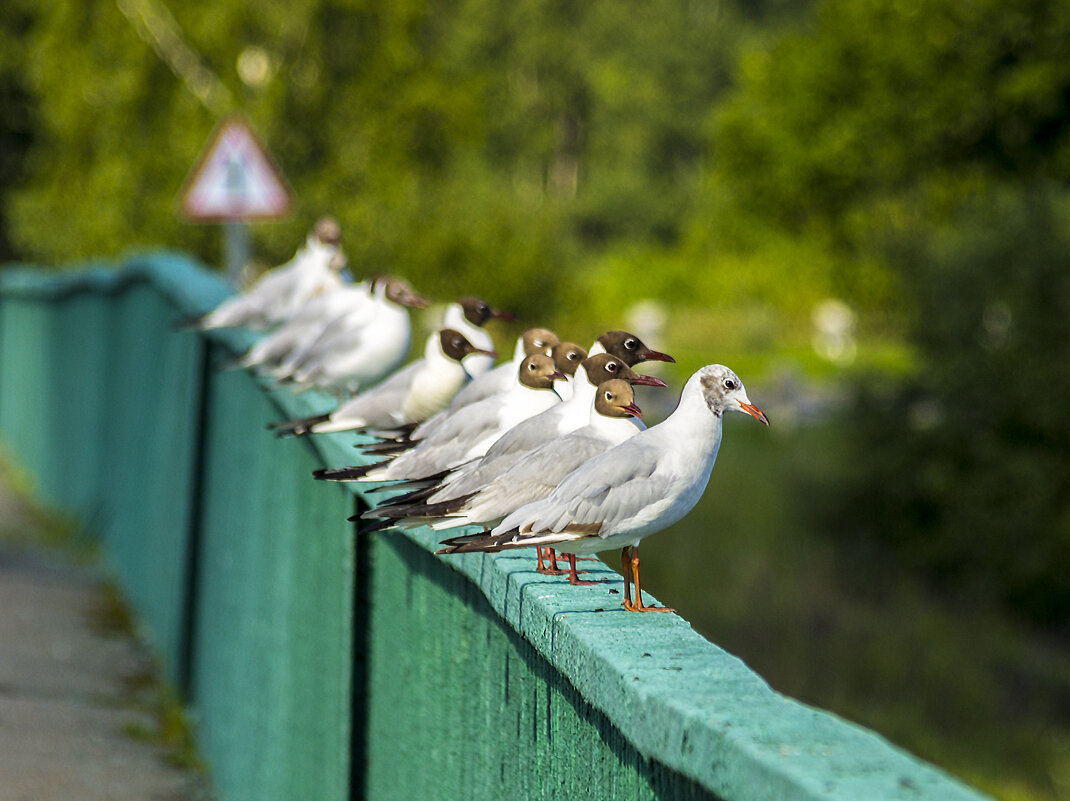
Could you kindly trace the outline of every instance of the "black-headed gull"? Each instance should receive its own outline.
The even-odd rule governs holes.
[[[498,393],[509,389],[514,383],[522,362],[528,356],[538,353],[549,355],[551,348],[559,342],[559,338],[552,331],[542,328],[532,328],[524,332],[517,340],[512,359],[492,369],[474,380],[459,393],[449,405],[451,410],[477,402]],[[429,425],[424,429],[414,433],[414,438],[422,438],[432,431],[433,426]]]
[[[504,382],[506,364],[496,368],[486,375],[472,382],[456,396],[448,409],[420,425],[406,437],[397,441],[385,443],[381,446],[372,446],[366,449],[369,453],[396,453],[411,447],[411,443],[430,435],[447,417],[468,403],[470,398],[482,399],[508,388],[515,380],[516,371],[514,367],[509,381]],[[630,366],[643,361],[654,360],[671,362],[675,361],[672,357],[649,348],[637,337],[627,331],[613,330],[599,336],[588,355],[607,353],[617,356]],[[559,387],[559,393],[566,401],[571,395],[572,387],[570,383]],[[535,329],[543,341],[549,341],[546,334],[556,343],[558,339],[551,332]],[[530,330],[523,337],[526,349],[539,341],[535,338],[529,339]],[[519,365],[522,342],[518,341],[514,363]]]
[[[643,604],[639,576],[639,543],[643,538],[679,521],[699,500],[709,479],[722,439],[722,417],[727,412],[747,413],[768,426],[768,417],[750,401],[741,381],[729,368],[712,364],[695,372],[685,385],[678,407],[667,419],[589,460],[564,478],[547,498],[519,507],[489,533],[447,539],[440,553],[492,552],[535,545],[549,545],[574,557],[620,547],[625,589],[624,605],[630,612],[669,611]],[[636,601],[631,601],[629,581],[635,581]]]
[[[425,440],[438,435],[441,429],[450,429],[452,418],[466,413],[469,403],[458,407],[451,403],[449,407],[417,426],[411,431],[400,431],[400,435],[362,448],[365,453],[386,458],[392,457],[416,447]],[[579,363],[586,357],[586,353],[580,345],[558,342],[547,350],[564,378],[555,381],[554,390],[560,400],[570,394],[570,382]],[[515,391],[518,383],[522,381],[524,371],[518,366],[504,390],[488,395],[477,403],[491,401],[480,408],[493,408],[494,404],[516,403]],[[527,337],[531,330],[523,336],[531,344],[524,346],[532,348],[540,347],[547,340],[542,336]],[[466,390],[480,379],[475,379],[462,392]]]
[[[442,327],[451,328],[460,332],[478,349],[489,352],[494,351],[493,341],[483,327],[491,320],[514,320],[513,314],[492,307],[483,299],[476,297],[464,297],[455,303],[451,303],[446,310]],[[473,355],[466,359],[466,369],[474,380],[492,370],[495,356]]]

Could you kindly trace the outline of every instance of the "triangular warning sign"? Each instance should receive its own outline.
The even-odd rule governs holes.
[[[196,221],[222,221],[277,218],[289,213],[292,203],[291,194],[281,173],[247,122],[240,118],[232,117],[226,119],[218,126],[180,193],[179,204],[183,216]]]

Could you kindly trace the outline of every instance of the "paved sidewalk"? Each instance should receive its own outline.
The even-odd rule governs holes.
[[[207,798],[204,779],[196,772],[177,768],[159,742],[160,723],[152,700],[160,695],[151,682],[152,662],[144,648],[129,635],[107,625],[117,606],[104,589],[98,569],[74,561],[62,551],[26,540],[20,533],[12,541],[13,523],[23,531],[33,524],[6,490],[0,488],[0,801],[184,801]]]

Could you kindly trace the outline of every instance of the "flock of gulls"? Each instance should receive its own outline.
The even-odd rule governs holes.
[[[662,422],[647,428],[634,398],[634,385],[667,386],[662,380],[637,371],[643,361],[675,361],[624,330],[606,331],[587,350],[542,328],[529,329],[518,339],[512,357],[498,365],[486,323],[512,317],[473,297],[448,304],[441,327],[429,335],[421,358],[401,366],[411,347],[410,309],[429,306],[403,279],[378,276],[356,284],[348,280],[338,223],[327,217],[317,222],[304,245],[290,262],[266,273],[250,287],[194,322],[202,330],[238,326],[268,332],[233,364],[299,389],[315,388],[338,396],[338,406],[330,413],[268,425],[279,437],[353,431],[374,435],[372,443],[357,445],[374,460],[365,464],[314,471],[315,479],[375,483],[397,492],[360,516],[367,521],[360,532],[423,526],[446,532],[439,555],[536,547],[538,573],[568,576],[572,585],[597,583],[579,579],[577,556],[621,548],[625,609],[636,612],[673,611],[644,604],[640,588],[639,543],[643,538],[678,521],[698,503],[708,481],[721,443],[723,414],[743,412],[768,425],[768,417],[750,401],[741,380],[726,366],[703,366],[685,383],[677,409]],[[567,558],[567,569],[558,566],[558,551]]]

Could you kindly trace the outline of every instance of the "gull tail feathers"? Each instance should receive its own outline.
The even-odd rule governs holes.
[[[303,436],[312,433],[312,427],[319,423],[325,422],[330,419],[330,413],[268,424],[267,428],[275,433],[278,438],[297,436]]]
[[[369,444],[358,444],[356,445],[362,452],[370,455],[385,456],[391,456],[399,454],[408,450],[416,445],[418,441],[411,441],[407,440],[398,442],[393,440]]]
[[[522,533],[516,528],[497,535],[489,534],[465,535],[444,540],[439,543],[448,547],[438,550],[435,554],[446,554],[480,552],[490,552],[527,547],[535,545],[544,545],[579,540],[593,535],[589,532],[558,532]]]
[[[369,464],[350,466],[342,468],[328,469],[318,469],[313,471],[313,477],[318,480],[341,481],[351,481],[374,480],[370,478],[366,478],[367,474],[381,467],[385,466],[386,462],[377,462]]]
[[[477,493],[473,492],[465,495],[430,504],[417,503],[398,505],[380,506],[366,512],[362,515],[365,519],[382,518],[396,520],[411,518],[439,518],[453,513],[459,510]]]
[[[424,477],[400,480],[396,483],[371,489],[368,493],[376,493],[399,489],[411,490],[404,494],[381,501],[377,506],[382,507],[412,503],[428,498],[440,489],[442,480],[452,471],[446,470]]]
[[[383,519],[370,523],[362,522],[357,529],[357,535],[359,536],[394,528],[400,522],[392,519]],[[353,522],[359,522],[360,518],[357,514],[347,519]]]

